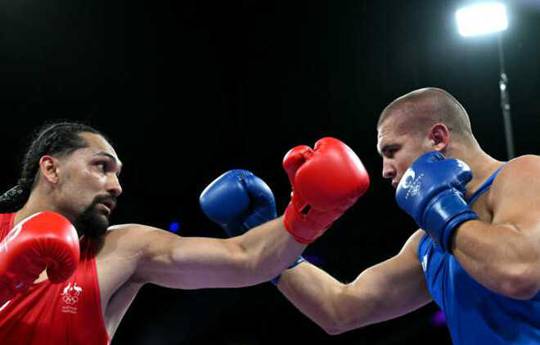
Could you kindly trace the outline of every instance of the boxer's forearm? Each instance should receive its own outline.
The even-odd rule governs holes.
[[[283,273],[278,285],[279,290],[303,313],[319,325],[329,334],[336,334],[375,323],[391,319],[415,310],[429,302],[431,298],[426,288],[422,269],[416,255],[416,250],[423,232],[419,231],[410,237],[400,252],[395,256],[363,271],[353,282],[346,284],[341,283],[322,270],[308,263],[304,263]]]
[[[270,280],[279,274],[289,266],[302,252],[306,246],[297,242],[287,231],[284,226],[282,217],[281,217],[255,228],[241,236],[230,239],[235,242],[243,253],[243,264],[239,269],[239,273],[243,275],[246,283],[253,284]]]
[[[289,301],[299,310],[322,328],[329,334],[341,333],[341,327],[338,313],[339,297],[346,286],[335,279],[325,272],[315,266],[308,263],[303,263],[290,270],[283,272],[279,281],[278,288]]]

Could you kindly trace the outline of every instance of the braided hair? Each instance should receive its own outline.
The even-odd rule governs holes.
[[[78,149],[86,147],[87,143],[79,134],[83,132],[87,132],[102,135],[99,131],[85,124],[74,122],[55,122],[57,123],[47,124],[37,130],[24,156],[20,177],[16,185],[0,196],[0,213],[14,212],[22,208],[28,199],[34,187],[39,175],[39,160],[45,155],[53,155],[59,157],[67,155]]]

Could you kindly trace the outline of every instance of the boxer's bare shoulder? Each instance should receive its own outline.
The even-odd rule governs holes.
[[[537,222],[539,209],[536,207],[530,207],[540,202],[540,183],[538,179],[538,173],[540,170],[540,156],[532,155],[525,155],[516,158],[505,164],[500,173],[494,181],[491,190],[489,197],[489,203],[493,210],[494,217],[493,222],[498,222],[507,221],[511,219],[520,223],[525,222],[529,215],[533,217],[529,220]]]
[[[96,260],[96,266],[100,290],[101,302],[102,310],[106,326],[110,336],[112,336],[125,313],[138,292],[144,283],[134,281],[132,278],[135,273],[139,261],[144,252],[144,247],[148,241],[146,234],[161,230],[150,227],[137,224],[125,224],[110,227],[99,243]]]

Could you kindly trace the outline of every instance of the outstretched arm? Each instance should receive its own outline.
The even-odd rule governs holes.
[[[303,313],[315,322],[330,334],[336,334],[371,324],[394,318],[412,311],[428,303],[431,299],[425,285],[421,266],[416,256],[416,251],[420,238],[424,235],[424,231],[417,231],[407,242],[399,254],[379,264],[365,270],[350,284],[341,283],[322,270],[308,263],[303,263],[283,273],[278,286],[281,292]]]
[[[136,264],[132,280],[143,283],[152,283],[167,287],[188,289],[222,287],[239,287],[252,285],[269,280],[280,272],[301,253],[305,246],[295,241],[284,228],[282,218],[264,224],[243,235],[229,239],[218,239],[194,237],[181,237],[160,229],[142,225],[123,225],[115,228],[124,249],[131,251],[136,259]]]

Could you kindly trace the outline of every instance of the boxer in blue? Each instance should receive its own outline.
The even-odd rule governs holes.
[[[474,137],[467,112],[453,96],[441,89],[427,88],[414,91],[395,100],[384,109],[378,121],[378,150],[383,159],[382,175],[396,188],[396,199],[399,206],[415,220],[420,229],[414,232],[397,255],[364,271],[350,284],[341,283],[322,270],[304,261],[282,273],[278,283],[279,290],[302,312],[332,335],[397,317],[417,309],[433,300],[444,311],[454,345],[540,344],[540,192],[540,157],[532,155],[521,156],[506,163],[496,160],[483,151]]]

